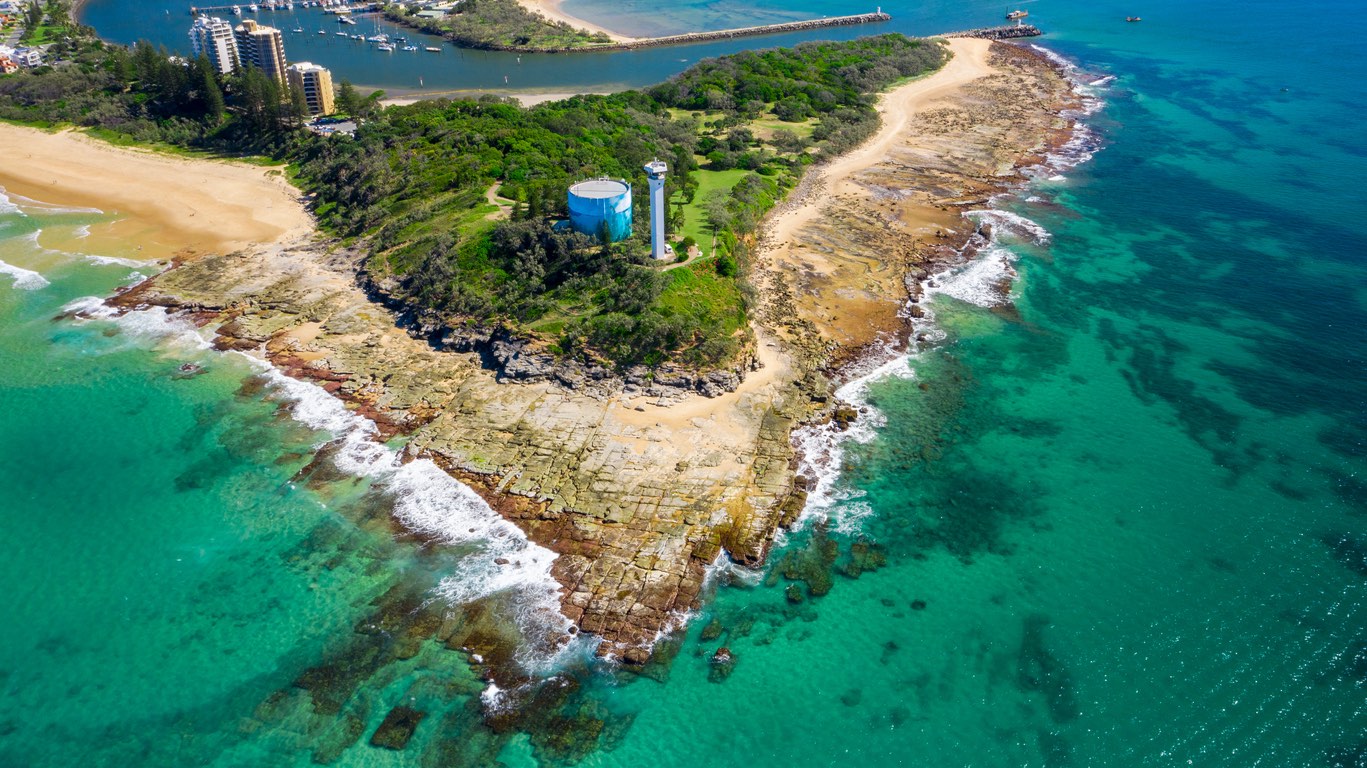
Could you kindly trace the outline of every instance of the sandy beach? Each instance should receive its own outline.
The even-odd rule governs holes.
[[[837,195],[851,191],[853,176],[884,160],[895,143],[907,140],[908,123],[917,113],[946,95],[968,83],[991,74],[993,70],[987,60],[992,41],[956,37],[948,43],[953,56],[943,68],[927,77],[910,82],[884,94],[877,106],[882,125],[876,135],[858,148],[815,170],[829,195]],[[782,254],[794,241],[794,234],[822,211],[822,205],[810,204],[788,208],[770,219],[768,233],[770,248]]]
[[[302,203],[299,191],[286,181],[281,170],[233,162],[186,158],[143,149],[116,147],[71,130],[54,133],[0,123],[0,143],[6,147],[7,160],[0,168],[0,185],[14,193],[46,202],[95,207],[123,218],[117,225],[126,235],[135,233],[149,255],[162,256],[187,252],[228,252],[253,244],[306,235],[313,230],[313,221]]]
[[[529,11],[540,14],[553,21],[563,22],[577,28],[593,32],[606,34],[615,42],[630,42],[637,39],[619,34],[609,29],[570,15],[561,10],[562,0],[519,0],[520,4]]]

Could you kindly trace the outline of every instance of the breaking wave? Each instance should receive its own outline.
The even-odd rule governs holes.
[[[967,244],[964,261],[923,280],[916,314],[906,313],[915,341],[908,354],[891,345],[848,373],[854,377],[834,392],[836,399],[858,410],[860,416],[843,430],[834,422],[797,430],[793,439],[800,457],[798,473],[808,479],[808,501],[796,525],[800,527],[816,519],[826,519],[836,532],[858,533],[861,521],[874,513],[870,505],[862,500],[863,492],[839,484],[849,443],[863,444],[873,440],[887,419],[868,400],[869,385],[891,377],[915,379],[915,368],[920,350],[945,338],[945,332],[936,325],[932,297],[941,294],[985,309],[1011,303],[1010,290],[1015,280],[1017,255],[1002,239],[1046,247],[1053,237],[1042,225],[1022,215],[994,207],[966,212],[966,216],[984,227]],[[1069,60],[1052,51],[1036,46],[1037,50],[1054,62],[1071,82],[1080,102],[1080,108],[1062,113],[1073,121],[1073,130],[1068,140],[1047,155],[1041,167],[1023,170],[1027,178],[1063,180],[1062,173],[1090,160],[1101,147],[1100,135],[1083,121],[1106,105],[1099,92],[1114,82],[1115,77],[1090,75]],[[1010,195],[993,198],[994,205]]]
[[[1048,154],[1043,165],[1032,174],[1054,181],[1065,180],[1064,172],[1089,161],[1102,146],[1101,136],[1084,120],[1103,108],[1106,103],[1101,94],[1115,82],[1116,78],[1112,75],[1099,75],[1087,72],[1074,62],[1056,52],[1034,44],[1034,49],[1055,63],[1072,84],[1080,102],[1080,108],[1062,112],[1062,116],[1074,120],[1072,134],[1068,140]]]
[[[571,623],[560,611],[560,586],[550,573],[557,554],[530,541],[523,532],[492,509],[479,495],[426,458],[410,458],[380,442],[376,423],[346,408],[344,403],[313,383],[290,378],[268,363],[245,354],[236,353],[259,371],[272,395],[298,422],[329,435],[317,444],[341,471],[368,479],[393,501],[394,516],[409,529],[450,546],[460,555],[454,571],[439,582],[435,597],[456,606],[491,597],[506,606],[524,641],[515,656],[526,671],[536,673],[553,669],[566,654],[581,652],[593,640],[572,634]],[[76,299],[63,307],[68,317],[109,321],[133,338],[187,346],[200,350],[210,350],[211,344],[193,324],[159,307],[121,313],[97,296]]]
[[[22,268],[0,260],[0,273],[12,277],[14,288],[26,290],[38,290],[47,286],[51,283],[39,273],[35,271]]]
[[[8,212],[5,208],[6,202],[22,214],[25,209],[52,214],[104,214],[103,210],[91,207],[69,206],[44,202],[13,193],[0,192],[0,197],[4,198],[0,203],[0,213]]]
[[[341,471],[367,478],[394,499],[394,515],[411,530],[450,545],[462,553],[454,573],[445,577],[436,588],[438,596],[456,606],[499,595],[510,597],[515,620],[525,639],[517,658],[529,672],[549,669],[571,643],[571,622],[559,611],[561,588],[550,573],[557,554],[530,541],[522,531],[491,508],[479,495],[427,458],[405,460],[401,453],[380,443],[375,423],[347,409],[342,402],[315,384],[291,378],[270,366],[262,374],[298,422],[331,435],[332,459]]]
[[[25,215],[18,205],[13,202],[10,196],[6,193],[4,189],[0,187],[0,215],[9,214],[16,214],[21,216]]]

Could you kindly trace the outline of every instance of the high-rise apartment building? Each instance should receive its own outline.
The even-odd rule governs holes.
[[[234,30],[242,65],[252,64],[282,85],[286,83],[286,62],[281,31],[275,28],[258,24],[255,20],[247,19]]]
[[[191,48],[195,57],[206,56],[219,73],[230,74],[240,66],[239,48],[230,23],[220,18],[201,15],[195,21],[189,33]]]
[[[289,66],[287,72],[289,86],[302,90],[310,115],[325,115],[335,112],[333,85],[330,70],[308,62],[301,62]]]

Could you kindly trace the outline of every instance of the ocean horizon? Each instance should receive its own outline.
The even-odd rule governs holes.
[[[1367,753],[1367,236],[1362,229],[1365,105],[1356,97],[1367,68],[1354,40],[1323,29],[1355,13],[1350,4],[1037,2],[1020,4],[1048,34],[1034,43],[1064,64],[1088,104],[1071,142],[1015,189],[970,214],[993,224],[994,240],[972,260],[932,279],[915,331],[929,340],[850,372],[837,394],[865,411],[849,432],[810,428],[797,436],[816,486],[799,525],[783,535],[763,570],[715,566],[703,608],[659,647],[671,662],[643,677],[594,660],[586,644],[538,661],[564,682],[542,701],[546,734],[503,733],[485,723],[499,692],[436,646],[375,673],[320,731],[295,683],[305,674],[358,675],[369,668],[352,641],[387,594],[461,609],[490,532],[467,548],[410,535],[403,505],[434,498],[436,515],[497,526],[450,481],[395,475],[392,453],[347,453],[368,428],[318,389],[295,384],[242,355],[211,350],[199,330],[156,309],[114,317],[98,301],[160,270],[109,212],[0,189],[0,518],[11,630],[0,637],[0,763],[18,765],[420,765],[591,766],[1044,765],[1362,766]],[[639,0],[567,0],[564,11],[642,35],[863,10],[838,3],[677,3],[661,13]],[[739,43],[578,58],[526,57],[522,87],[548,90],[648,85],[716,52],[775,44],[761,37]],[[90,0],[82,19],[113,40],[167,40],[190,20],[181,6]],[[1016,5],[941,2],[884,4],[899,32],[989,25]],[[430,86],[487,88],[516,64],[509,55],[448,51]],[[428,712],[401,753],[367,741],[398,704]],[[817,562],[835,546],[830,592],[794,601],[784,574]],[[355,82],[399,88],[410,68],[337,64]],[[500,593],[495,609],[515,615],[528,604],[516,590]],[[736,660],[728,676],[709,660],[724,645]]]

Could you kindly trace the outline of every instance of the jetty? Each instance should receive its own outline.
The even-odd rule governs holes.
[[[648,47],[691,44],[701,42],[794,32],[799,32],[825,28],[887,22],[891,20],[891,15],[880,10],[876,12],[808,20],[713,31],[698,32],[626,41],[606,46],[595,46],[594,49],[617,49],[628,50]]]
[[[952,37],[975,38],[994,40],[1004,40],[1039,36],[1043,34],[1039,28],[1032,25],[1021,24],[999,26],[944,33],[934,37]]]

